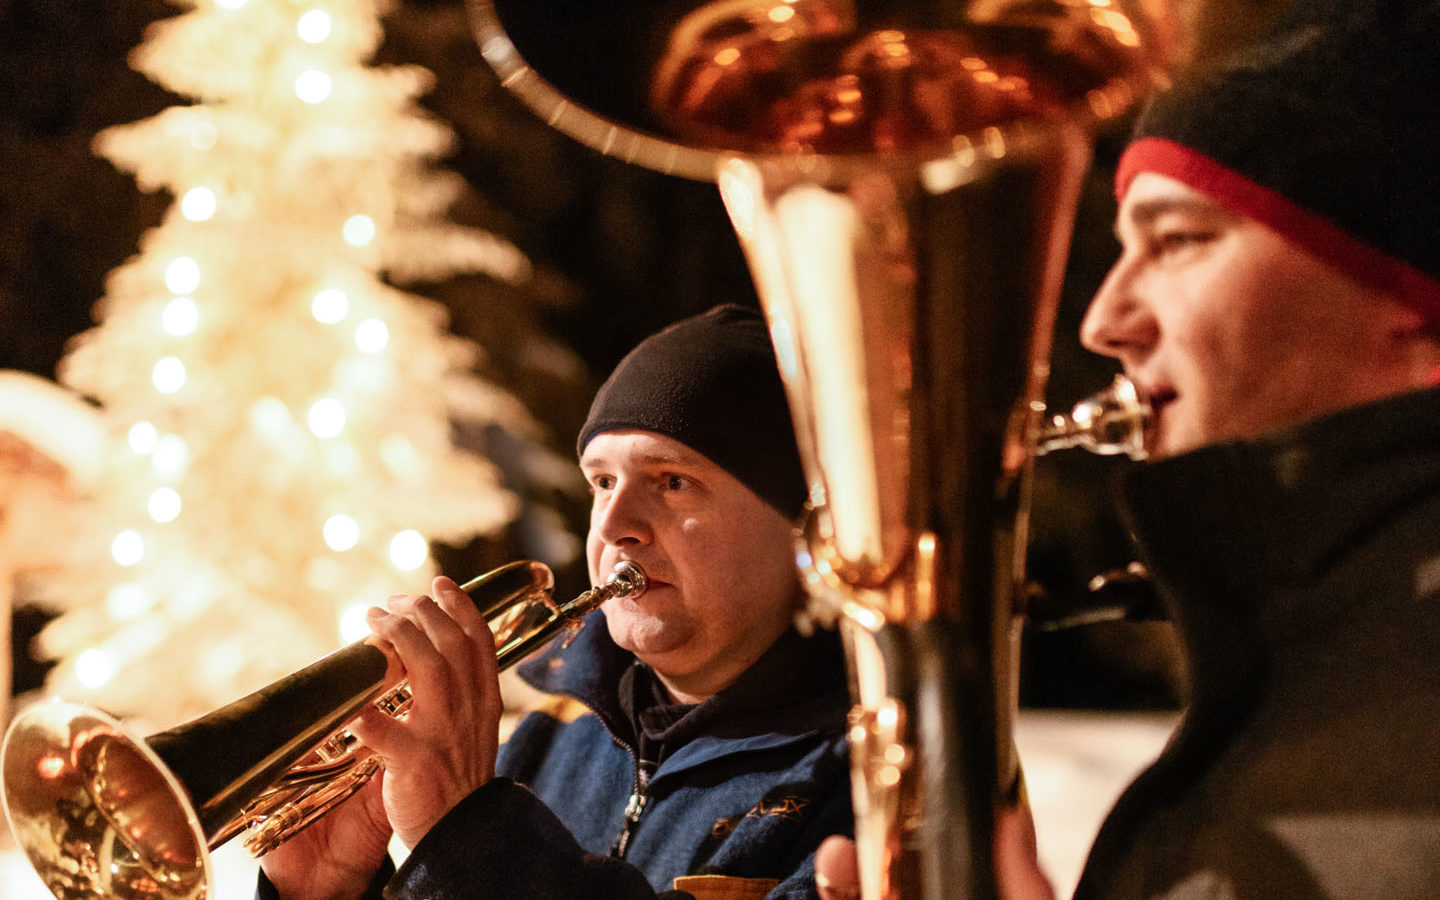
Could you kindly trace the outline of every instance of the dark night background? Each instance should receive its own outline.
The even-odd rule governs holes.
[[[418,63],[436,74],[436,88],[424,101],[459,134],[458,151],[441,164],[464,175],[475,190],[452,214],[456,220],[490,229],[514,241],[541,270],[535,285],[513,289],[473,277],[410,288],[434,296],[451,309],[453,329],[487,348],[486,375],[516,393],[548,425],[557,451],[567,454],[596,384],[634,343],[664,324],[724,301],[755,303],[754,290],[714,186],[663,176],[601,156],[545,126],[501,88],[473,45],[462,0],[405,0],[389,16],[377,63]],[[90,139],[105,126],[142,119],[183,100],[128,69],[125,59],[150,22],[179,10],[158,0],[0,0],[0,366],[52,377],[68,338],[92,325],[90,306],[103,295],[105,274],[135,253],[141,232],[157,223],[172,197],[139,193],[131,177],[92,153]],[[1128,707],[1173,706],[1182,693],[1165,624],[1105,625],[1027,638],[1024,698],[1031,705]],[[1089,576],[1129,561],[1128,548],[1105,500],[1106,483],[1116,463],[1076,453],[1045,457],[1038,466],[1032,528],[1031,575],[1062,602],[1081,594]],[[1050,402],[1059,409],[1107,383],[1112,367],[1080,350],[1074,336],[1086,302],[1115,253],[1108,171],[1123,136],[1123,127],[1102,136],[1077,225],[1056,338]],[[520,347],[538,333],[574,350],[583,365],[567,374],[563,367],[536,368]],[[1230,42],[1276,4],[1254,3],[1211,13],[1218,40]],[[454,552],[488,566],[525,553],[523,534]],[[584,530],[584,498],[546,498],[562,507],[578,533]],[[45,613],[22,607],[15,620],[21,641]],[[40,670],[17,659],[16,690],[35,685]],[[583,571],[561,576],[577,584]]]

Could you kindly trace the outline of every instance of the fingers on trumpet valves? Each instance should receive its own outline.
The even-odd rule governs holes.
[[[466,636],[477,643],[480,647],[493,653],[494,645],[494,635],[485,619],[470,596],[463,591],[456,582],[446,576],[439,576],[433,581],[432,590],[436,602],[459,626]]]

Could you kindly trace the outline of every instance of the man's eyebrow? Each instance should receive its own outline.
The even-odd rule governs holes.
[[[1233,218],[1233,213],[1206,197],[1159,197],[1139,201],[1125,207],[1122,218],[1131,225],[1143,228],[1162,216],[1171,213],[1183,213]],[[1117,231],[1121,220],[1117,218]]]

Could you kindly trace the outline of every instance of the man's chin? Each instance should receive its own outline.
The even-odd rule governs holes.
[[[606,610],[606,620],[610,635],[617,646],[640,657],[648,662],[645,658],[661,655],[674,650],[684,642],[674,628],[649,616],[628,611]]]

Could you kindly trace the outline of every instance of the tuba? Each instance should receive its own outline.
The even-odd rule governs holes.
[[[467,0],[475,39],[504,84],[551,125],[606,154],[676,176],[717,182],[766,314],[796,428],[811,504],[796,551],[813,618],[838,624],[845,644],[851,696],[852,783],[862,888],[866,900],[995,897],[992,849],[996,815],[1021,790],[1012,739],[1030,464],[1043,427],[1050,447],[1088,442],[1074,423],[1041,423],[1049,344],[1068,240],[1094,127],[1127,111],[1157,80],[1160,38],[1123,0],[894,0],[634,0],[605,4],[552,0]]]
[[[138,741],[112,716],[80,705],[58,702],[36,704],[17,716],[7,733],[0,762],[5,812],[15,835],[40,877],[58,900],[205,900],[210,885],[209,852],[246,830],[245,848],[259,856],[285,841],[365,785],[382,764],[345,726],[370,705],[401,719],[408,713],[410,690],[405,680],[386,687],[387,656],[375,645],[360,640],[236,702],[190,722]],[[621,561],[604,583],[563,604],[552,602],[553,574],[543,563],[521,559],[462,584],[495,634],[498,664],[502,671],[530,655],[562,632],[578,630],[581,617],[613,597],[638,596],[647,588],[644,570],[633,562]]]

